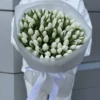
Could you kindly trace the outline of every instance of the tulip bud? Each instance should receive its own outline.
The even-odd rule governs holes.
[[[28,38],[27,34],[24,32],[22,32],[22,37],[24,38]]]
[[[35,39],[36,41],[37,37],[35,34],[32,36],[31,37],[33,41]]]
[[[74,45],[70,46],[70,48],[71,50],[75,50],[76,49],[76,45]]]
[[[39,52],[37,51],[33,51],[33,54],[36,56],[40,55],[39,54]]]
[[[43,40],[43,41],[47,43],[49,40],[49,39],[48,35],[46,35]]]
[[[33,17],[36,21],[37,19],[37,15],[35,14],[34,13]]]
[[[63,56],[59,55],[56,55],[56,58],[61,58]]]
[[[26,38],[21,38],[22,42],[26,44],[28,41]]]
[[[45,52],[46,51],[50,48],[49,47],[46,43],[44,44],[43,44],[42,48]]]
[[[68,39],[64,40],[63,46],[64,45],[68,45],[69,44],[69,40]]]
[[[54,41],[57,43],[61,42],[60,41],[60,38],[58,38]]]
[[[40,35],[38,34],[40,34],[38,30],[35,30],[35,35],[38,36]]]
[[[60,44],[59,42],[57,45],[57,48],[61,48],[62,46],[61,42]]]
[[[56,34],[57,36],[56,32],[53,32],[52,34],[52,38],[56,38]]]
[[[45,31],[41,34],[45,37],[47,34],[47,32]]]
[[[46,53],[45,51],[45,56],[49,56],[49,58],[51,54],[48,50]]]
[[[52,48],[51,51],[52,54],[56,54],[56,49]]]
[[[62,48],[58,48],[57,51],[59,54],[62,52]]]
[[[28,33],[29,35],[33,35],[33,29],[31,28],[29,28]]]
[[[68,50],[68,46],[64,45],[63,44],[62,48],[65,52],[66,51]]]
[[[33,40],[34,45],[37,46],[38,45],[38,41],[37,40]]]
[[[44,26],[42,24],[39,29],[41,33],[42,32],[44,31]]]
[[[42,60],[44,58],[42,54],[40,57]]]
[[[67,56],[69,54],[67,53],[66,53],[62,56]]]
[[[26,49],[30,52],[32,52],[32,48],[30,47],[26,47]]]
[[[56,48],[57,44],[56,42],[53,42],[51,45],[52,48]]]
[[[68,50],[67,52],[68,54],[73,52],[71,51],[73,50]]]
[[[42,42],[42,38],[40,36],[39,38],[38,36],[37,41],[41,43]]]
[[[25,21],[24,23],[24,27],[27,28],[28,28],[28,25]]]
[[[85,33],[84,32],[80,32],[80,36],[84,36]]]

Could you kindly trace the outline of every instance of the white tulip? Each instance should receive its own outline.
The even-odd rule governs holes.
[[[35,48],[36,51],[39,51],[40,50],[39,46],[36,45]]]
[[[31,28],[29,28],[28,33],[29,35],[33,35],[33,29]]]
[[[75,33],[76,36],[79,36],[80,35],[80,31],[78,29]]]
[[[21,38],[22,42],[26,44],[28,41],[26,38]]]
[[[85,43],[87,41],[87,37],[85,37],[82,42],[83,43]]]
[[[76,49],[78,49],[83,45],[78,45],[77,44]]]
[[[45,36],[47,35],[47,31],[43,31],[42,35]]]
[[[63,26],[63,22],[60,22],[59,25],[62,29]]]
[[[76,49],[76,45],[74,45],[70,46],[70,48],[71,50],[75,50]]]
[[[32,52],[32,48],[30,47],[26,47],[26,49],[30,52]]]
[[[72,39],[77,39],[77,35],[72,35]]]
[[[33,8],[32,11],[33,15],[35,11]]]
[[[52,48],[51,51],[52,54],[56,54],[56,49],[54,48]]]
[[[46,43],[44,44],[43,44],[42,48],[45,52],[46,51],[50,48],[49,47]]]
[[[33,41],[31,40],[30,39],[29,45],[32,46],[34,45]]]
[[[49,17],[46,21],[46,22],[50,22],[50,18]]]
[[[61,42],[60,44],[59,42],[57,45],[57,48],[61,48],[62,46]]]
[[[40,37],[38,37],[37,40],[38,42],[42,42],[42,38]]]
[[[52,34],[52,38],[56,38],[56,34],[57,36],[56,32],[53,32]]]
[[[29,23],[29,28],[33,27],[33,23]]]
[[[77,42],[78,44],[82,43],[82,40],[78,39]]]
[[[23,23],[22,22],[21,20],[19,24],[20,29],[23,29],[24,27]]]
[[[48,35],[46,35],[43,40],[46,44],[49,40],[49,39]]]
[[[56,57],[51,56],[51,59],[54,59]]]
[[[38,45],[38,41],[37,40],[33,40],[34,45],[37,46]]]
[[[63,20],[59,19],[58,22],[59,23]]]
[[[52,48],[56,48],[57,44],[56,42],[53,42],[51,45]]]
[[[45,30],[48,31],[50,29],[47,25],[47,27],[45,27]]]
[[[48,50],[46,53],[45,51],[45,56],[49,56],[50,58],[51,54]]]
[[[69,40],[68,39],[64,40],[63,46],[64,45],[68,45],[69,44]]]
[[[34,13],[33,17],[36,21],[37,19],[37,15],[35,14]]]
[[[48,26],[48,28],[51,29],[52,27],[52,25],[49,21]]]
[[[44,31],[44,25],[41,25],[39,29],[41,33],[42,32]]]
[[[65,22],[66,24],[66,26],[69,22],[69,21],[67,18]]]
[[[20,38],[22,38],[23,37],[21,33],[19,33],[18,36]]]
[[[60,41],[60,38],[58,38],[54,41],[57,43],[61,42]]]
[[[33,18],[29,17],[28,18],[28,22],[33,23],[31,24],[35,24],[35,20]]]
[[[22,37],[24,38],[28,38],[27,34],[24,32],[22,32]]]
[[[62,48],[65,52],[66,51],[68,50],[68,46],[64,45],[63,44]]]
[[[84,36],[85,33],[82,31],[81,33],[80,31],[80,36]]]
[[[37,51],[33,51],[33,54],[36,56],[40,55],[39,54],[39,52]]]
[[[71,28],[69,25],[64,29],[67,31],[69,31]]]
[[[27,28],[28,28],[28,25],[25,21],[24,23],[24,27]]]
[[[45,59],[49,59],[49,56],[45,56]]]
[[[44,58],[42,54],[40,57],[42,60]]]
[[[73,50],[68,50],[67,52],[68,54],[73,52],[71,51]]]
[[[61,58],[63,56],[59,55],[56,55],[56,58]]]
[[[72,33],[71,31],[68,31],[66,34],[67,37],[70,38]]]
[[[35,39],[36,41],[37,37],[35,34],[32,36],[31,37],[33,41]]]
[[[40,33],[39,32],[38,30],[35,30],[35,35],[38,37]]]
[[[62,52],[62,48],[58,48],[57,51],[59,54]]]
[[[65,30],[62,31],[64,36],[65,34],[66,36],[66,31]]]
[[[66,53],[62,56],[66,56],[70,54],[69,53]]]

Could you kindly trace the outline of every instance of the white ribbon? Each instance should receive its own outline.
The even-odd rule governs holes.
[[[41,73],[34,85],[27,99],[28,100],[36,100],[36,98],[44,82],[46,78],[46,73]]]

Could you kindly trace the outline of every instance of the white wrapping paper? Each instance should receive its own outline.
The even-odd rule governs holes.
[[[76,67],[73,69],[64,73],[58,73],[54,74],[48,73],[49,74],[45,73],[46,74],[46,78],[45,76],[40,79],[40,77],[42,74],[41,72],[35,71],[30,68],[30,66],[29,68],[25,62],[23,66],[23,70],[25,73],[25,80],[27,91],[27,95],[28,93],[29,97],[32,97],[28,100],[47,100],[47,94],[50,94],[50,96],[49,100],[71,100],[71,93],[74,82],[74,78],[77,70],[77,67]],[[88,15],[87,10],[86,10],[82,0],[62,0],[64,1],[71,5],[72,6],[80,12],[85,19],[88,25],[91,27],[91,23]],[[41,89],[36,95],[32,93],[31,89],[32,90],[35,91],[33,86],[37,85],[37,82],[42,84],[44,86],[39,85]],[[26,3],[30,3],[36,1],[36,0],[22,0],[22,4]],[[85,55],[89,55],[90,53],[91,42],[90,42],[87,50],[85,54]],[[12,42],[17,49],[18,49],[15,42],[14,43],[13,35],[12,38]],[[43,82],[44,78],[45,80],[43,84]],[[51,91],[50,88],[54,90]],[[57,80],[59,81],[54,81]],[[13,25],[11,26],[13,27]],[[11,29],[13,30],[13,28]],[[65,88],[65,92],[64,90]],[[38,1],[40,0],[37,0]]]
[[[30,4],[26,4],[17,6],[15,10],[15,28],[16,26],[15,31],[14,38],[18,47],[18,48],[22,55],[25,59],[30,67],[35,70],[43,72],[48,72],[52,73],[59,72],[65,72],[73,68],[77,65],[81,63],[82,60],[84,55],[90,39],[91,38],[91,34],[92,32],[90,28],[85,21],[81,15],[74,9],[69,5],[61,1],[56,0],[52,2],[51,1],[51,0],[46,1],[42,0],[44,1],[41,1],[37,2],[39,1]],[[19,41],[17,37],[17,35],[19,32],[19,22],[22,17],[24,13],[25,12],[26,12],[30,9],[34,8],[33,9],[37,8],[39,9],[44,8],[48,10],[50,9],[54,10],[52,9],[57,9],[63,11],[63,12],[68,14],[70,17],[74,18],[80,23],[86,34],[86,37],[89,39],[77,50],[76,50],[72,53],[65,57],[63,57],[59,59],[55,59],[55,61],[47,60],[40,59],[36,57],[27,51],[24,47]]]

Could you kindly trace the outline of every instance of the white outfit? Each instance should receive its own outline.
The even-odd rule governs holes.
[[[28,97],[27,100],[47,100],[48,97],[49,99],[50,100],[71,100],[71,96],[72,90],[74,83],[75,75],[77,71],[77,67],[75,67],[75,68],[71,70],[66,72],[67,73],[58,73],[54,74],[48,73],[43,74],[43,73],[32,70],[27,64],[25,60],[23,59],[22,73],[23,71],[24,73],[25,81],[27,92]],[[64,1],[64,2],[69,4],[73,7],[83,16],[89,26],[92,28],[91,22],[87,11],[84,5],[83,0],[61,0]],[[91,55],[90,54],[91,48],[91,44],[92,38],[91,40],[86,51],[85,56]],[[21,0],[20,4],[30,3],[36,1],[40,1],[38,0]],[[13,45],[14,45],[17,50],[18,50],[18,49],[14,40],[13,35],[13,31],[12,32],[11,41]],[[33,95],[35,99],[31,99],[33,98],[31,94],[34,89],[36,89],[35,93],[34,94],[36,95]],[[12,30],[13,30],[13,26],[14,22],[12,20]],[[48,96],[49,94],[49,98]],[[29,70],[26,70],[27,69]],[[40,83],[42,84],[39,84]],[[40,85],[37,85],[38,84]]]

